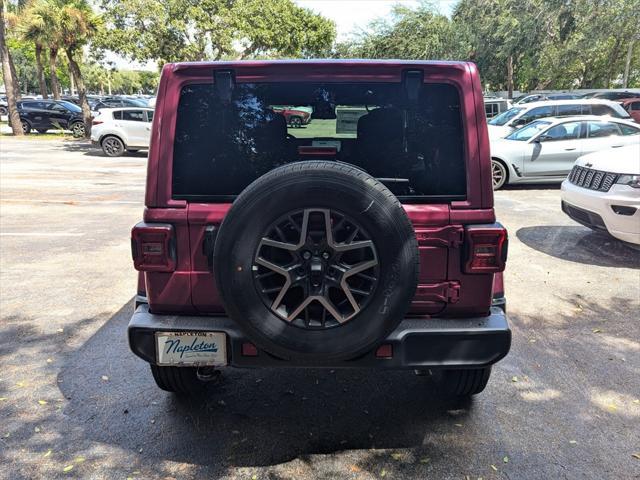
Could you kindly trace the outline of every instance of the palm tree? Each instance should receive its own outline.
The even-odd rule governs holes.
[[[58,46],[51,43],[49,50],[49,69],[51,85],[52,95],[55,100],[60,100],[60,83],[57,74],[57,68]]]
[[[75,57],[82,54],[82,49],[97,32],[101,21],[100,17],[95,15],[87,0],[48,0],[54,7],[55,19],[52,23],[55,29],[54,38],[58,41],[57,43],[64,51],[68,60],[70,69],[75,83],[83,113],[86,137],[90,137],[91,121],[91,112],[86,95],[86,88],[80,67]]]
[[[47,89],[43,67],[42,56],[45,46],[51,39],[51,29],[48,20],[50,14],[47,2],[35,0],[28,5],[26,10],[23,14],[20,26],[22,38],[27,41],[33,42],[35,49],[36,70],[39,83],[40,92],[43,98],[47,99]]]
[[[54,99],[59,101],[61,92],[60,84],[57,73],[58,56],[62,41],[60,37],[61,34],[59,26],[59,10],[65,2],[53,0],[32,0],[28,5],[22,21],[23,26],[22,31],[23,38],[33,41],[36,47],[36,61],[39,72],[41,68],[41,62],[38,58],[38,51],[42,52],[46,45],[49,50],[49,71],[51,86],[51,91]]]
[[[17,109],[17,100],[14,89],[16,80],[11,69],[11,58],[9,50],[6,43],[5,34],[5,7],[4,0],[0,0],[0,58],[2,65],[2,69],[3,77],[7,98],[9,118],[12,128],[13,134],[17,136],[23,135],[22,127]]]

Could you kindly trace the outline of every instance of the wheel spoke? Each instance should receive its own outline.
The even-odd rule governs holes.
[[[292,313],[288,315],[286,319],[290,322],[296,319],[299,314],[308,307],[311,303],[316,302],[320,303],[324,308],[327,311],[340,323],[344,323],[347,319],[342,315],[331,301],[331,300],[324,296],[317,296],[308,296]]]
[[[255,257],[254,278],[266,304],[272,312],[287,322],[303,328],[327,328],[345,323],[361,311],[370,299],[377,285],[379,263],[374,243],[360,226],[344,214],[321,208],[308,208],[289,213],[275,222],[260,240]],[[274,278],[275,274],[284,277],[283,282]]]
[[[261,242],[260,246],[267,246],[289,251],[296,251],[300,248],[298,245],[279,241],[270,239],[271,238],[264,237]]]
[[[349,243],[334,244],[333,247],[337,252],[344,252],[351,251],[359,249],[369,248],[373,249],[373,242],[369,240],[361,241]]]

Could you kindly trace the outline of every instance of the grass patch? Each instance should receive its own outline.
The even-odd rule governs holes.
[[[47,133],[43,134],[37,133],[32,133],[19,137],[15,136],[10,132],[2,132],[0,136],[4,138],[14,138],[22,140],[32,140],[32,141],[56,139],[61,140],[81,140],[82,138],[75,139],[71,134],[63,133]]]

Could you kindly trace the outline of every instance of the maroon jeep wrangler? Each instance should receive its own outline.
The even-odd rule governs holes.
[[[140,273],[136,310],[127,329],[131,350],[149,364],[158,387],[181,394],[195,394],[224,367],[307,367],[404,369],[432,373],[447,394],[466,397],[483,391],[493,365],[508,353],[512,337],[505,313],[502,280],[507,252],[507,231],[495,220],[488,140],[481,85],[475,64],[454,62],[362,61],[260,61],[165,64],[159,86],[149,154],[144,219],[131,230],[134,266]],[[304,129],[291,127],[272,105],[295,105],[307,108],[315,119]]]

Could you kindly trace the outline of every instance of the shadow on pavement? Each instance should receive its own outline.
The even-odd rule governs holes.
[[[595,232],[581,226],[536,226],[520,228],[516,233],[517,238],[526,245],[536,250],[564,260],[585,264],[607,267],[640,268],[640,253],[625,245],[618,240],[604,233]]]
[[[135,451],[143,450],[148,457],[224,468],[232,464],[244,466],[272,465],[310,454],[327,453],[346,449],[409,448],[422,446],[425,432],[464,419],[472,408],[472,402],[458,405],[448,404],[434,394],[430,379],[407,372],[301,369],[225,369],[219,382],[211,385],[207,397],[199,400],[178,398],[156,387],[147,364],[130,353],[125,334],[132,307],[128,303],[79,349],[69,357],[59,376],[59,387],[69,402],[64,412],[72,422],[85,428],[84,437]]]
[[[72,142],[70,141],[62,143],[64,149],[71,152],[83,152],[85,156],[107,157],[99,146],[93,144],[88,140],[76,140]],[[129,157],[134,158],[147,158],[147,150],[140,150],[136,152],[126,152],[120,157],[114,157],[117,158],[125,158]]]
[[[501,190],[560,190],[561,182],[556,183],[548,184],[508,184],[502,187]]]
[[[161,477],[168,474],[166,461],[190,464],[198,474],[217,478],[238,467],[275,466],[296,458],[289,472],[304,471],[299,478],[337,479],[362,470],[377,477],[384,468],[391,478],[443,478],[452,472],[485,471],[508,454],[510,461],[499,468],[518,478],[561,478],[568,467],[577,477],[605,469],[612,478],[622,478],[635,460],[626,451],[634,436],[633,419],[637,418],[632,401],[637,395],[638,328],[629,315],[638,305],[623,298],[613,298],[611,304],[601,304],[579,297],[567,299],[568,305],[580,304],[580,309],[554,315],[554,320],[540,316],[512,315],[514,349],[495,371],[485,394],[465,405],[449,405],[435,394],[429,379],[406,372],[301,369],[225,370],[221,381],[211,386],[208,396],[201,400],[179,399],[155,387],[147,365],[128,351],[125,334],[133,304],[127,303],[79,348],[69,352],[58,376],[58,386],[66,400],[63,410],[67,427],[86,442],[100,442],[140,455],[146,466]],[[298,476],[269,471],[268,479],[293,478]],[[607,432],[606,443],[593,431]],[[33,436],[33,425],[27,425],[24,434]],[[341,452],[340,456],[313,456]],[[344,462],[353,462],[348,472]]]

